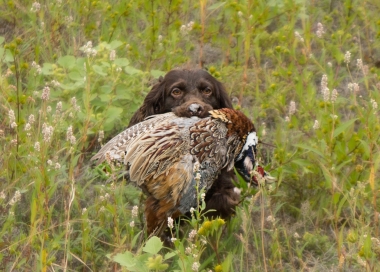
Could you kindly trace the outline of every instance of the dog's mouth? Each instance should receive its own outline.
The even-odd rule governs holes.
[[[210,105],[199,101],[190,101],[183,104],[172,109],[172,113],[173,111],[177,116],[182,117],[191,117],[196,116],[202,118],[208,117],[209,115],[209,111],[213,109],[214,108]]]

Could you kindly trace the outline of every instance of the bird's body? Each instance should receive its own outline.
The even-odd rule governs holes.
[[[108,155],[109,160],[121,162],[125,165],[128,179],[138,185],[148,197],[146,203],[145,212],[149,234],[158,229],[160,233],[168,217],[176,217],[189,211],[191,207],[196,207],[197,201],[197,193],[196,184],[199,191],[203,189],[206,193],[220,172],[224,168],[232,169],[238,161],[239,169],[243,172],[243,177],[248,177],[255,164],[255,158],[256,146],[258,141],[253,124],[245,115],[238,111],[227,108],[223,109],[210,111],[211,116],[203,119],[197,117],[185,118],[176,116],[173,112],[154,116],[125,130],[107,143],[92,159],[102,163]],[[195,164],[199,164],[199,172],[194,172]],[[200,174],[200,178],[196,177],[196,173]]]

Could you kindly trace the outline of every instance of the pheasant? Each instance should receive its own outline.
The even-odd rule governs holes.
[[[251,178],[251,171],[255,169],[256,163],[256,148],[258,140],[253,123],[242,112],[224,107],[223,109],[209,111],[210,116],[202,119],[197,117],[186,118],[177,116],[173,113],[169,113],[151,116],[144,121],[125,130],[105,144],[91,160],[98,160],[98,164],[105,160],[118,162],[124,165],[126,175],[128,180],[138,185],[147,196],[145,208],[145,213],[148,234],[161,234],[164,229],[168,217],[176,218],[185,213],[197,205],[197,190],[207,192],[222,169],[226,166],[230,171],[234,166],[246,181],[257,184],[257,177]],[[261,176],[265,175],[262,168],[257,168]],[[198,169],[194,169],[195,164]]]

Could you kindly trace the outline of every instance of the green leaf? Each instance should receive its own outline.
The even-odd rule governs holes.
[[[124,85],[122,84],[116,87],[116,93],[117,99],[122,99],[131,100],[135,97],[134,96],[133,92]]]
[[[136,259],[131,252],[127,251],[128,252],[116,254],[114,257],[110,254],[105,255],[110,259],[129,269],[133,268],[136,265],[137,261]]]
[[[12,62],[14,61],[14,57],[12,53],[9,49],[6,49],[5,52],[4,63]]]
[[[133,67],[129,66],[126,66],[124,69],[125,72],[130,75],[134,75],[140,73],[142,73],[142,71]]]
[[[352,119],[339,125],[334,131],[333,136],[333,138],[337,137],[339,134],[345,131],[357,120],[358,120],[357,117],[356,119]]]
[[[169,259],[175,256],[176,254],[177,256],[177,253],[173,251],[174,252],[170,252],[166,254],[165,253],[164,260],[165,260]]]
[[[0,37],[0,44],[2,44],[4,42],[5,38],[1,36]]]
[[[110,44],[109,42],[108,48],[112,50],[113,50],[121,46],[122,44],[123,46],[123,42],[122,42],[118,40],[116,40],[112,41]]]
[[[130,62],[129,61],[127,58],[118,58],[114,60],[114,64],[121,67],[128,66]]]
[[[302,167],[302,169],[304,172],[305,173],[310,173],[314,172],[307,168],[310,167],[311,167],[314,165],[310,162],[302,159],[295,159],[291,161],[293,163],[297,165]]]
[[[108,124],[113,124],[113,123],[116,119],[120,118],[120,114],[122,113],[123,109],[118,107],[114,107],[112,106],[107,110],[106,114],[106,118],[105,123]]]
[[[74,56],[67,55],[69,56],[64,56],[59,58],[57,62],[60,65],[64,68],[66,69],[70,69],[75,66],[76,62],[76,60]]]
[[[98,65],[93,65],[92,67],[94,71],[95,72],[100,75],[102,76],[106,76],[108,74],[103,71],[103,67]]]
[[[143,251],[148,253],[155,254],[156,254],[162,249],[163,245],[162,241],[157,236],[153,236],[147,241],[145,246],[143,247]]]
[[[298,147],[302,149],[304,149],[308,151],[310,151],[322,157],[324,157],[324,154],[318,150],[314,148],[309,146],[310,145],[302,144],[295,144],[294,146]]]
[[[49,63],[44,63],[42,69],[41,68],[41,73],[44,75],[52,75],[53,73],[53,64]]]
[[[71,71],[68,75],[68,76],[71,80],[76,81],[82,82],[84,81],[84,77],[79,71],[73,70],[75,71]]]
[[[165,72],[158,70],[151,70],[151,75],[155,78],[159,78],[160,76],[164,76],[165,74]]]
[[[101,94],[98,96],[102,102],[106,102],[110,100],[111,96],[110,94]]]
[[[99,93],[104,94],[110,94],[112,91],[112,86],[110,85],[104,85],[100,87],[99,88]]]

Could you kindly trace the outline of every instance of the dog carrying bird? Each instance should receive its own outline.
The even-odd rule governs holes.
[[[250,172],[256,168],[256,151],[258,140],[253,123],[242,112],[224,107],[223,109],[209,111],[210,116],[206,118],[193,117],[189,118],[179,117],[172,113],[167,113],[153,116],[125,130],[105,144],[91,160],[96,160],[100,163],[107,159],[124,165],[128,180],[138,185],[147,196],[145,211],[148,233],[160,235],[165,228],[168,217],[176,218],[185,213],[197,205],[197,189],[207,192],[222,169],[232,170],[234,166],[246,181],[257,183],[257,178],[251,178]],[[200,181],[197,185],[194,169],[194,165],[199,165]],[[264,171],[259,172],[264,176]]]

